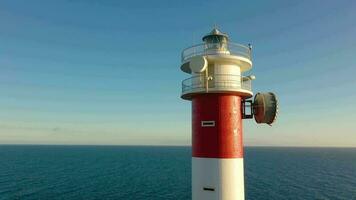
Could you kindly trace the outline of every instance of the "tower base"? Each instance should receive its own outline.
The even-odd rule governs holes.
[[[192,157],[192,200],[245,200],[244,189],[244,173],[243,158],[208,158]]]

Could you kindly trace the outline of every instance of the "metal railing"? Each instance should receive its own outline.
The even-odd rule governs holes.
[[[229,42],[227,43],[211,43],[209,44],[205,43],[192,46],[187,48],[182,51],[181,60],[183,63],[192,57],[199,55],[208,55],[225,54],[239,56],[246,58],[251,60],[251,49],[248,47],[240,44]]]
[[[182,92],[183,94],[192,92],[196,92],[203,91],[207,89],[216,91],[217,90],[235,90],[237,91],[242,89],[245,90],[250,91],[252,90],[251,83],[251,79],[247,77],[237,75],[221,74],[215,74],[207,80],[207,78],[203,75],[199,75],[191,77],[182,81]]]

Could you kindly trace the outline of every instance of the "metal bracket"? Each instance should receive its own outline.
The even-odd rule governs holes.
[[[242,119],[252,119],[253,117],[253,101],[251,100],[244,100],[241,102],[242,112]],[[245,112],[249,110],[250,111],[249,113]]]

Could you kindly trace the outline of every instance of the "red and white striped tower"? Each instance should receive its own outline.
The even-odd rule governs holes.
[[[184,50],[182,54],[182,61],[181,70],[193,76],[182,82],[182,98],[188,100],[192,100],[192,200],[244,200],[244,188],[243,140],[242,120],[244,115],[243,110],[243,104],[244,100],[253,96],[251,89],[251,81],[255,76],[251,76],[243,77],[242,73],[252,69],[251,52],[251,48],[246,46],[230,42],[228,35],[221,32],[215,27],[211,32],[203,37],[203,44],[193,46]]]
[[[257,93],[253,100],[246,100],[253,96],[251,85],[254,76],[242,76],[242,74],[252,68],[251,53],[251,47],[229,42],[228,36],[215,28],[203,38],[204,43],[185,49],[182,54],[182,61],[181,70],[192,76],[182,82],[182,99],[192,100],[192,200],[244,200],[244,179],[242,119],[254,117],[257,123],[265,123],[270,125],[275,121],[278,110],[278,102],[274,93]]]

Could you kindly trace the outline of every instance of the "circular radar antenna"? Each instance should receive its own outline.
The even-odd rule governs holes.
[[[253,106],[253,112],[255,120],[258,123],[265,123],[269,125],[271,125],[276,120],[278,112],[278,101],[275,94],[271,92],[267,92],[269,93],[257,93],[255,96]]]
[[[203,56],[196,56],[192,58],[191,59],[189,63],[189,66],[192,72],[196,73],[200,73],[204,71],[207,67],[208,63],[205,57]]]

